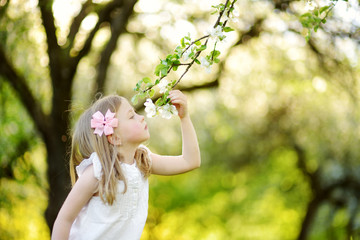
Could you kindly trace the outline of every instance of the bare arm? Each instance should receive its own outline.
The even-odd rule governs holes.
[[[92,165],[88,167],[77,181],[66,199],[55,221],[52,234],[52,240],[61,240],[68,239],[71,227],[75,219],[84,205],[88,202],[93,195],[97,188],[98,184],[98,180],[94,176],[93,169]]]
[[[181,123],[182,135],[182,155],[178,156],[164,156],[155,154],[151,154],[152,164],[152,173],[160,175],[173,175],[183,173],[194,169],[200,167],[201,162],[200,151],[199,147],[196,133],[193,125],[187,110],[187,101],[185,95],[176,89],[175,91],[171,91],[169,97],[171,101],[177,108],[179,115]]]

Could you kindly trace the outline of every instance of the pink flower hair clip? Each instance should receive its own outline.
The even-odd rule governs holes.
[[[101,137],[103,133],[107,136],[113,134],[114,131],[113,128],[118,126],[118,119],[114,117],[115,113],[112,112],[108,109],[105,115],[105,116],[99,111],[98,111],[92,115],[91,124],[91,128],[95,128],[94,134],[98,134]]]

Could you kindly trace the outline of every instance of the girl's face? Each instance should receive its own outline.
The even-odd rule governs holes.
[[[119,134],[122,145],[129,144],[139,144],[149,139],[150,135],[148,130],[147,125],[144,119],[144,116],[137,114],[127,100],[123,98],[121,105],[118,111],[116,116],[119,121],[119,125],[115,131]]]

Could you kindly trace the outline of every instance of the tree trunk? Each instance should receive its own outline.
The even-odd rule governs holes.
[[[61,136],[57,136],[52,139],[48,139],[46,147],[47,151],[47,159],[48,167],[47,174],[49,186],[48,195],[48,205],[45,214],[46,221],[49,227],[50,231],[52,231],[53,225],[59,211],[71,187],[70,178],[67,167],[68,163],[64,156],[67,156],[66,151],[66,144],[62,141]]]
[[[66,64],[62,63],[63,69],[55,69],[54,72],[58,72],[62,74],[62,78],[58,76],[52,76],[53,84],[52,110],[50,117],[51,121],[51,125],[44,137],[44,141],[46,145],[47,155],[47,163],[48,165],[47,174],[49,186],[48,197],[48,205],[45,213],[45,217],[50,230],[51,232],[58,213],[71,188],[71,183],[68,168],[69,164],[68,151],[68,135],[70,124],[69,112],[70,108],[70,104],[72,97],[71,90],[74,72],[68,70]]]
[[[321,199],[315,196],[308,205],[306,214],[304,219],[302,223],[301,230],[299,234],[297,239],[300,240],[306,240],[311,229],[312,224],[317,211],[322,201]]]

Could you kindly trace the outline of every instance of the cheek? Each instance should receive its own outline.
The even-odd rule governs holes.
[[[132,140],[137,140],[140,136],[144,135],[145,131],[141,125],[139,124],[130,124],[126,126],[122,129],[122,134],[124,138],[131,141]]]

